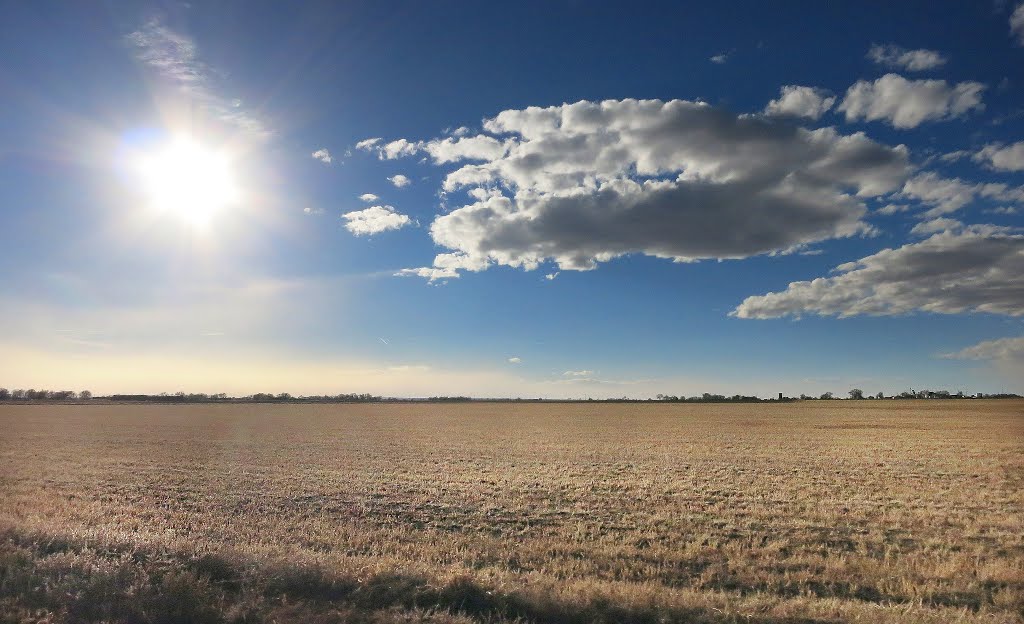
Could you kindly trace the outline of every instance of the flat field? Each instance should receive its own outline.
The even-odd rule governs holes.
[[[0,411],[0,622],[749,622],[762,624],[844,622],[1024,622],[1024,401],[823,401],[770,405],[589,404],[139,405],[1,406]]]

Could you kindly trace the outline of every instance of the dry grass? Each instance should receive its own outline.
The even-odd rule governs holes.
[[[96,622],[749,622],[765,624],[832,622],[1024,622],[1024,402],[1002,401],[841,402],[774,405],[512,404],[383,405],[0,406],[0,621]]]

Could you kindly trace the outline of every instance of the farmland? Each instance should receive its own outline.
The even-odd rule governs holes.
[[[288,622],[751,622],[763,624],[847,622],[1024,622],[1024,401],[813,401],[771,405],[560,404],[160,405],[5,405],[0,410],[0,620],[4,622]]]

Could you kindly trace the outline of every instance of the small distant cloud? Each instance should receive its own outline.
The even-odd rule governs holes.
[[[906,205],[898,204],[889,204],[885,206],[876,210],[875,213],[883,215],[894,215],[900,213],[909,211],[910,207]]]
[[[922,71],[936,68],[945,64],[948,59],[938,51],[923,49],[910,50],[893,44],[882,45],[876,44],[871,46],[867,54],[867,58],[880,65],[895,69],[903,69],[907,71]]]
[[[793,85],[785,85],[780,90],[780,97],[769,102],[765,109],[765,114],[772,116],[785,117],[802,117],[817,120],[835,104],[837,98],[826,90],[812,87]]]
[[[359,199],[365,202],[376,202],[379,198],[378,196],[372,193],[365,193],[361,195],[360,194]]]
[[[716,64],[722,64],[726,63],[731,55],[731,52],[727,52],[725,53],[721,53],[710,57],[710,61]]]
[[[984,110],[982,95],[986,88],[984,84],[972,81],[950,84],[943,80],[908,80],[899,75],[891,73],[872,81],[860,80],[850,87],[837,110],[845,113],[846,122],[863,121],[884,121],[898,129],[914,128],[926,121],[941,121],[963,117],[973,111]]]
[[[332,163],[332,157],[327,148],[322,148],[315,151],[311,154],[312,158],[318,160],[323,163],[328,164]]]
[[[563,376],[576,377],[588,377],[593,375],[595,371],[589,370],[568,370],[563,372]]]
[[[345,213],[341,215],[347,222],[345,227],[356,236],[371,235],[390,230],[397,230],[413,222],[407,215],[397,213],[392,206],[372,206],[363,210]]]
[[[394,276],[417,276],[426,278],[431,282],[459,278],[459,270],[464,270],[477,272],[485,270],[491,264],[486,257],[476,256],[460,253],[443,253],[436,255],[433,267],[406,268],[396,272]]]
[[[510,357],[509,359],[508,357],[508,362],[514,364],[520,364],[522,360],[518,357]]]
[[[355,147],[358,149],[368,151],[373,149],[382,139],[379,137],[375,137],[362,140],[356,143]]]
[[[402,188],[411,184],[411,180],[406,176],[402,174],[395,174],[397,175],[386,178],[397,188]]]
[[[989,209],[982,211],[988,214],[999,215],[1014,215],[1019,213],[1019,210],[1017,208],[1010,206],[1001,206]]]
[[[308,207],[303,208],[303,213],[307,215],[314,216],[322,215],[324,213],[323,209]]]
[[[961,221],[954,219],[940,217],[916,224],[911,230],[911,235],[928,236],[936,233],[945,232],[955,232],[960,230],[965,226]]]
[[[388,143],[384,145],[379,149],[378,158],[382,160],[389,160],[416,154],[423,146],[421,142],[412,142],[402,138]]]
[[[557,278],[560,273],[559,271],[555,271],[555,272],[547,274],[544,277],[546,280],[551,281]]]

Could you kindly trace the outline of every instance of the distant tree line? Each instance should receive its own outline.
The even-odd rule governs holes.
[[[692,403],[753,403],[766,402],[791,401],[797,400],[788,397],[765,399],[755,396],[741,395],[739,394],[728,396],[718,394],[704,393],[702,395],[689,397],[660,394],[656,396],[657,401],[669,402]]]
[[[999,393],[987,394],[983,393],[965,394],[962,390],[955,393],[945,390],[925,390],[917,391],[911,390],[887,396],[882,391],[874,395],[865,395],[864,391],[858,388],[853,388],[848,393],[848,399],[853,400],[934,399],[990,399],[1023,398],[1019,395],[1010,393]],[[817,397],[801,394],[799,398],[803,400],[832,400],[837,399],[832,392],[827,392]]]
[[[88,401],[93,399],[118,402],[187,403],[229,402],[242,403],[353,403],[418,401],[447,402],[495,401],[504,402],[578,402],[629,403],[652,401],[682,403],[739,403],[790,402],[800,400],[837,400],[833,392],[826,392],[816,397],[802,394],[798,397],[780,396],[771,398],[737,394],[730,396],[708,393],[688,397],[663,394],[658,394],[655,399],[632,399],[627,397],[603,399],[580,399],[557,400],[538,398],[516,398],[478,399],[466,396],[433,396],[424,399],[384,397],[367,393],[344,393],[332,395],[310,395],[294,396],[288,393],[259,393],[238,397],[230,396],[225,393],[208,394],[202,393],[116,394],[94,397],[90,391],[18,389],[12,390],[0,387],[0,401]],[[848,400],[919,399],[996,399],[1023,398],[1019,395],[1010,393],[987,394],[983,393],[967,394],[961,391],[954,394],[945,390],[909,390],[887,397],[881,391],[874,395],[867,395],[860,388],[853,388],[848,393]]]
[[[19,401],[30,400],[56,400],[60,401],[75,400],[88,400],[92,398],[92,393],[86,389],[80,392],[69,390],[54,391],[43,389],[38,390],[34,389],[20,389],[10,390],[0,387],[0,400],[15,400]]]
[[[862,389],[854,388],[848,392],[849,400],[917,399],[991,399],[1022,398],[1020,395],[1009,393],[984,394],[986,393],[966,394],[961,391],[954,394],[945,390],[927,390],[917,391],[911,390],[887,397],[881,391],[874,395],[866,395]],[[703,393],[702,395],[689,397],[660,394],[656,396],[656,401],[671,402],[700,403],[747,403],[770,402],[789,402],[799,400],[834,400],[838,398],[831,392],[826,392],[816,397],[802,394],[797,398],[780,395],[776,398],[764,399],[756,396],[736,395],[728,396],[717,394]]]
[[[102,400],[115,401],[170,403],[244,402],[303,402],[307,403],[322,402],[373,402],[385,400],[380,396],[364,393],[345,393],[334,395],[293,396],[288,393],[271,394],[261,393],[239,397],[228,396],[225,392],[213,394],[176,392],[176,393],[142,394],[113,394],[94,398]],[[28,389],[30,390],[0,388],[0,401],[9,400],[17,401],[36,400],[66,401],[71,400],[93,400],[93,394],[87,390],[76,392],[67,390],[57,391]]]

